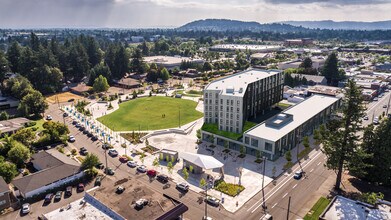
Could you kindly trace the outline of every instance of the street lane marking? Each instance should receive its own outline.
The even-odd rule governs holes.
[[[265,199],[265,201],[269,199],[271,197],[282,187],[290,180],[290,176],[293,176],[296,171],[300,169],[300,167],[298,167],[290,174],[292,175],[288,175],[288,176],[285,181],[286,182],[281,183],[281,185],[274,191],[270,191]],[[312,160],[307,163],[302,167],[303,169],[314,161],[322,152],[318,152],[313,158]],[[260,203],[263,201],[258,201],[250,207],[247,211],[248,211],[253,208],[256,204]],[[251,212],[252,213],[253,213],[263,204],[260,204],[254,208]]]
[[[265,214],[261,216],[260,220],[262,220],[264,218],[266,214]]]
[[[295,184],[292,189],[294,189],[297,185],[298,184]]]
[[[273,209],[278,203],[275,203],[271,208]]]
[[[289,193],[285,193],[282,198],[285,198],[288,194]]]
[[[318,166],[322,163],[320,162],[316,165]]]
[[[312,173],[314,169],[312,169],[311,168],[310,173]]]

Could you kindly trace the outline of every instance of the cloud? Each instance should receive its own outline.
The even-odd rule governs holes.
[[[361,5],[378,4],[382,4],[389,3],[389,0],[293,0],[295,1],[289,0],[264,0],[265,2],[275,4],[293,4],[291,5],[298,4],[311,4],[316,3],[327,4],[346,5]]]

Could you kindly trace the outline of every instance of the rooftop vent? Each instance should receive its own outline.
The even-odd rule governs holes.
[[[240,88],[239,91],[239,93],[242,93],[243,92],[243,88]]]
[[[227,87],[226,89],[226,93],[232,93],[233,95],[234,91],[234,87]]]

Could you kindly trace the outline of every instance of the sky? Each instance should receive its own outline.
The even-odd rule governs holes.
[[[211,18],[219,18],[266,23],[293,20],[301,21],[306,20],[364,21],[370,21],[391,20],[391,0],[0,0],[0,28],[103,28],[145,28],[168,27],[177,27],[195,20]]]

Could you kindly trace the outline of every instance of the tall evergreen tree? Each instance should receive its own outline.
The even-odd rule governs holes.
[[[5,77],[6,72],[8,72],[9,71],[8,60],[7,60],[5,55],[0,49],[0,83],[2,83]]]
[[[327,156],[326,166],[330,169],[336,170],[337,174],[335,189],[339,190],[342,178],[344,168],[350,169],[351,168],[364,167],[365,154],[359,146],[360,137],[358,133],[362,128],[361,125],[361,121],[364,114],[364,106],[362,98],[361,91],[353,80],[349,80],[347,86],[341,110],[342,115],[342,119],[334,119],[328,122],[326,129],[322,130],[321,135],[321,141],[324,145],[322,150]]]
[[[140,74],[144,72],[143,64],[143,60],[141,51],[140,49],[136,49],[133,54],[132,59],[131,66],[133,71]]]
[[[378,183],[389,186],[391,185],[391,156],[391,119],[385,119],[375,128],[373,125],[368,126],[364,131],[363,139],[362,143],[362,147],[366,153],[373,156],[369,158],[365,161],[371,166],[366,167],[365,171],[367,171],[362,175],[357,176],[364,178],[369,181]]]
[[[328,84],[331,85],[335,86],[339,83],[337,82],[345,77],[344,76],[340,74],[338,67],[338,61],[337,54],[334,52],[327,57],[327,58],[321,72],[323,76],[327,79]]]
[[[40,42],[38,36],[34,33],[32,32],[30,35],[30,46],[33,51],[37,51],[39,50]]]
[[[7,54],[7,58],[9,62],[10,68],[13,73],[18,73],[19,71],[19,60],[21,56],[22,49],[18,42],[17,41],[13,41],[8,49]]]
[[[120,45],[120,46],[115,56],[115,62],[114,60],[115,66],[114,72],[113,70],[112,72],[113,78],[119,79],[123,77],[129,70],[129,66],[130,58],[128,54],[128,53],[123,45]]]
[[[85,49],[81,43],[75,43],[71,48],[67,59],[69,63],[69,68],[66,75],[66,78],[72,78],[72,77],[77,81],[82,79],[87,74],[90,65],[88,61],[88,56]]]
[[[307,57],[306,57],[300,65],[299,67],[306,69],[308,68],[312,68],[312,62],[311,58]]]
[[[100,63],[103,57],[103,53],[101,49],[100,50],[99,45],[92,36],[87,38],[86,49],[89,59],[88,59],[91,66],[94,66]]]

